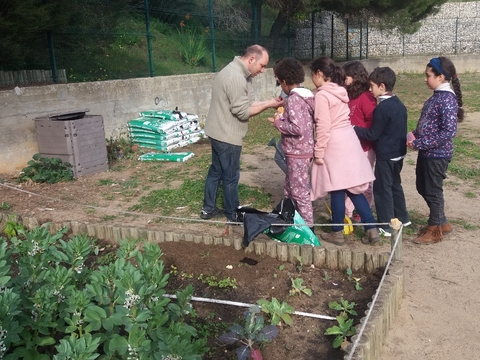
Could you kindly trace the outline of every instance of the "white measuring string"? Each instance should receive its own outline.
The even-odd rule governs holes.
[[[193,218],[180,217],[160,215],[151,213],[136,212],[106,207],[102,207],[74,202],[39,194],[29,191],[5,184],[0,183],[0,186],[16,191],[28,194],[34,196],[41,197],[49,200],[62,202],[70,205],[89,208],[93,209],[109,211],[122,214],[135,215],[140,215],[169,220],[192,222],[196,222],[212,224],[231,225],[244,225],[240,222],[233,222],[213,220],[208,220]],[[305,224],[290,224],[281,223],[277,224],[272,224],[269,226],[278,226],[282,227],[295,225],[299,227],[306,226],[310,227],[313,226],[325,227],[338,226],[343,226],[346,224],[316,223],[311,225]],[[374,225],[389,225],[389,223],[354,223],[349,225],[355,226]]]
[[[373,299],[371,305],[368,310],[367,314],[358,334],[348,355],[347,360],[351,360],[354,353],[362,336],[366,326],[368,322],[382,286],[395,252],[398,242],[401,237],[403,230],[403,224],[395,239],[394,245],[392,249],[391,254],[388,260],[383,274]]]

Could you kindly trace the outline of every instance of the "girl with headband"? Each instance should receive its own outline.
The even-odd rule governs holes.
[[[441,241],[444,235],[449,233],[453,230],[446,217],[444,211],[443,181],[446,176],[446,172],[453,155],[453,140],[457,131],[457,121],[462,121],[464,116],[462,94],[455,67],[451,60],[445,57],[438,57],[430,60],[426,67],[425,80],[427,87],[433,90],[433,94],[424,104],[416,129],[407,135],[407,146],[414,150],[418,150],[416,169],[416,187],[418,192],[425,200],[430,210],[428,226],[414,242],[418,244],[433,244]]]

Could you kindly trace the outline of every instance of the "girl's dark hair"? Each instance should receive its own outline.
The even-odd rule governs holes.
[[[350,76],[353,80],[352,84],[346,86],[347,92],[350,99],[355,99],[359,97],[363,92],[369,91],[370,85],[368,72],[360,61],[352,61],[342,66],[346,76]]]
[[[287,85],[291,85],[303,83],[305,78],[305,73],[301,62],[293,58],[284,58],[277,63],[274,67],[274,73],[280,82],[285,81]]]
[[[457,76],[456,69],[453,63],[449,58],[445,57],[437,57],[440,61],[440,65],[443,72],[438,71],[430,62],[427,65],[436,76],[444,75],[446,81],[451,81],[453,89],[456,95],[458,104],[458,110],[457,117],[459,122],[463,121],[464,117],[463,101],[462,97],[462,93],[459,80]]]
[[[311,72],[315,73],[320,70],[324,75],[324,80],[330,79],[330,81],[344,87],[345,79],[345,72],[341,67],[336,65],[332,59],[328,57],[319,57],[312,62],[310,66]]]

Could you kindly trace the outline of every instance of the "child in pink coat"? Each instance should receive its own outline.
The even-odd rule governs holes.
[[[316,138],[314,152],[314,161],[311,174],[311,199],[315,200],[325,196],[330,193],[333,224],[343,224],[345,212],[345,194],[351,199],[363,222],[371,224],[365,225],[366,235],[362,240],[363,243],[372,244],[379,240],[378,230],[375,225],[371,225],[376,222],[363,192],[368,188],[368,184],[374,180],[374,175],[369,162],[352,127],[349,117],[350,110],[348,105],[349,99],[344,85],[345,74],[342,68],[338,66],[329,57],[320,57],[311,63],[312,81],[319,88],[315,96],[315,113],[314,117]],[[333,232],[321,236],[323,240],[339,245],[344,245],[343,225],[332,225]]]
[[[310,165],[313,155],[314,139],[313,130],[314,96],[311,91],[301,86],[305,76],[303,66],[299,61],[292,58],[284,58],[273,67],[276,78],[282,89],[288,96],[286,100],[283,114],[277,113],[274,118],[268,118],[281,133],[281,144],[286,160],[286,175],[284,189],[284,197],[293,199],[296,204],[298,212],[309,226],[313,226],[313,214],[312,203],[310,199],[309,172]]]

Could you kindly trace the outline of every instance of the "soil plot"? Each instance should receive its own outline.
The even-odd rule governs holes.
[[[328,303],[334,301],[340,302],[340,298],[356,303],[355,309],[358,314],[355,318],[354,325],[363,317],[381,278],[380,272],[369,275],[348,273],[302,265],[299,261],[295,264],[283,263],[271,257],[257,255],[222,245],[207,245],[181,241],[160,243],[166,271],[171,271],[168,287],[172,294],[178,289],[183,288],[190,284],[194,287],[194,296],[211,299],[225,300],[250,304],[256,304],[259,299],[271,301],[274,297],[281,303],[285,301],[296,311],[335,317],[340,312],[329,308]],[[264,346],[260,346],[264,359],[343,359],[345,352],[333,348],[332,343],[335,337],[324,335],[326,329],[337,324],[337,320],[327,320],[296,315],[292,315],[293,326],[280,323],[278,336]],[[210,351],[204,359],[238,359],[235,350],[240,344],[226,345],[217,340],[219,336],[227,332],[233,323],[242,324],[243,314],[249,308],[192,301],[193,307],[197,313],[196,326],[200,333],[204,330],[210,335],[209,340]],[[311,291],[311,297],[302,292],[291,295],[292,280],[303,279],[302,285]],[[268,317],[264,314],[265,324],[269,324]]]

